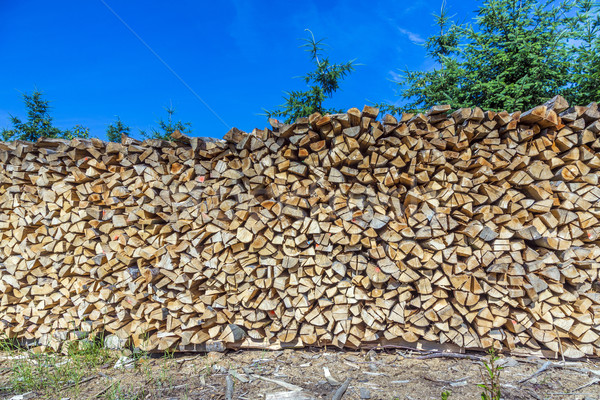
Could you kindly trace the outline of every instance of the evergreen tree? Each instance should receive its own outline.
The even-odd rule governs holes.
[[[568,101],[586,104],[598,98],[594,91],[599,78],[597,74],[598,50],[597,36],[598,22],[592,20],[592,0],[539,1],[535,0],[486,0],[478,10],[474,26],[454,24],[444,9],[434,17],[440,33],[430,37],[425,44],[428,55],[436,61],[437,67],[431,71],[404,71],[400,84],[402,96],[407,99],[407,104],[399,108],[382,105],[386,111],[421,111],[437,104],[448,104],[453,108],[478,106],[485,109],[500,110],[526,110],[542,103],[557,94],[562,94]],[[590,33],[587,37],[587,50],[583,51],[585,39],[581,29],[589,25]]]
[[[50,114],[50,110],[49,101],[42,98],[43,94],[36,89],[31,95],[24,93],[23,98],[27,111],[27,119],[24,123],[20,118],[11,115],[10,118],[13,128],[11,129],[2,129],[0,135],[3,141],[21,140],[33,142],[42,137],[51,138],[60,138],[71,139],[75,137],[85,138],[89,138],[89,129],[77,124],[72,130],[62,130],[53,126],[52,122],[53,118]]]
[[[286,92],[285,102],[279,109],[272,111],[265,110],[268,117],[284,117],[286,123],[290,123],[301,117],[307,116],[315,112],[319,112],[322,114],[329,114],[341,112],[343,110],[324,106],[324,101],[330,98],[339,88],[339,84],[350,72],[354,71],[354,60],[339,64],[334,64],[330,62],[329,58],[323,55],[323,39],[316,41],[310,30],[306,29],[310,34],[309,38],[304,40],[306,43],[300,47],[306,47],[311,56],[311,60],[314,64],[314,70],[303,76],[304,82],[308,85],[308,89],[304,91],[299,90],[295,91]]]
[[[581,5],[579,12],[581,19],[577,31],[579,34],[578,39],[581,43],[577,48],[573,76],[573,90],[568,88],[566,91],[571,93],[569,98],[574,104],[585,105],[593,101],[600,102],[600,3],[593,4],[590,0]]]
[[[143,136],[148,139],[156,139],[167,140],[171,141],[172,139],[171,134],[176,130],[189,135],[191,132],[191,122],[174,121],[173,117],[175,110],[172,105],[164,110],[167,110],[168,117],[166,121],[161,118],[158,122],[158,129],[153,128],[149,134],[144,131],[139,131]]]
[[[65,139],[69,139],[70,140],[74,138],[81,138],[85,139],[89,138],[89,128],[83,126],[78,124],[79,125],[75,125],[72,129],[68,129],[62,132],[61,133],[61,137]]]
[[[108,125],[106,132],[108,140],[112,142],[121,142],[121,134],[130,135],[130,127],[122,123],[122,122],[118,116],[115,122]]]
[[[49,112],[50,108],[49,101],[42,99],[42,93],[36,90],[30,95],[26,93],[22,94],[27,111],[27,120],[25,123],[18,117],[11,115],[10,119],[13,126],[12,130],[3,129],[1,133],[3,141],[15,140],[34,141],[41,137],[55,138],[61,136],[61,130],[52,125],[52,118]]]

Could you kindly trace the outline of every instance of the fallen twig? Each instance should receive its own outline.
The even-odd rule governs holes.
[[[341,399],[348,388],[351,380],[349,376],[344,382],[341,386],[337,389],[332,398],[332,400],[341,400]]]
[[[449,380],[440,380],[436,379],[426,376],[421,376],[425,379],[429,381],[438,383],[443,384],[454,384],[466,381],[469,377],[464,377],[457,380],[447,381]]]
[[[363,371],[362,373],[367,375],[374,376],[388,376],[384,373],[375,372],[367,371]]]
[[[600,378],[595,378],[593,379],[587,383],[576,388],[571,391],[574,392],[593,385],[600,382]]]
[[[62,390],[78,385],[83,383],[88,382],[98,377],[100,375],[95,375],[88,377],[81,380],[77,382],[72,382],[63,386]]]
[[[530,396],[535,399],[538,400],[543,400],[535,391],[530,388],[526,388],[524,391]]]
[[[547,361],[534,373],[528,377],[523,379],[517,382],[520,384],[524,383],[538,376],[547,370],[553,367],[552,362],[548,361]]]
[[[333,386],[338,386],[342,384],[342,383],[333,378],[328,368],[329,367],[323,366],[323,369],[325,378],[328,382],[330,384]]]
[[[417,357],[415,357],[415,359],[424,360],[422,359],[444,358],[448,358],[467,359],[476,361],[480,361],[484,358],[482,357],[473,355],[456,353],[434,353],[430,354]]]
[[[355,369],[359,369],[361,368],[357,365],[351,362],[344,360],[343,359],[343,363]]]
[[[116,380],[114,380],[111,384],[106,387],[102,389],[94,395],[90,397],[90,399],[97,398],[101,396],[101,395],[105,393],[115,385],[118,381]]]
[[[291,391],[287,392],[281,392],[267,393],[264,400],[315,400],[313,397],[301,391]]]
[[[294,391],[299,390],[299,391],[304,389],[296,385],[290,384],[286,382],[280,380],[274,379],[269,378],[254,374],[250,375],[254,378],[259,379],[279,385],[289,390]]]
[[[184,388],[190,385],[188,384],[184,384],[180,385],[172,386],[164,388],[154,389],[155,392],[170,391],[171,391]]]
[[[192,357],[178,359],[174,360],[178,363],[183,363],[185,362],[194,360],[200,357],[202,355],[200,354],[197,355]]]
[[[225,396],[225,400],[233,400],[234,385],[234,381],[229,373],[226,377],[226,385]]]
[[[555,363],[550,361],[546,361],[534,374],[517,382],[520,384],[526,382],[538,376],[544,372],[550,369],[555,368],[560,368],[591,376],[591,375],[600,376],[600,370],[594,370],[587,368],[577,368],[576,365],[580,365],[580,363],[575,363],[569,362],[561,363],[563,362]]]
[[[592,396],[598,394],[596,393],[581,393],[563,392],[558,392],[554,393],[549,393],[546,395],[553,396],[567,396],[565,395],[571,396],[575,395],[580,396]]]

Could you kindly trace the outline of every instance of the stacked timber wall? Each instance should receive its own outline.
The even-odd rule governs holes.
[[[108,332],[145,349],[190,349],[221,342],[225,347],[334,346],[355,348],[377,344],[420,345],[424,343],[470,348],[528,349],[573,357],[600,355],[600,295],[598,290],[600,215],[600,115],[596,104],[570,108],[561,97],[530,111],[513,113],[463,109],[450,113],[447,106],[435,107],[425,114],[378,117],[378,110],[370,107],[330,116],[313,115],[288,126],[272,120],[272,128],[246,134],[233,128],[221,142],[186,137],[176,132],[176,142],[150,140],[143,143],[124,137],[121,144],[96,140],[18,142],[0,143],[0,330],[8,336],[56,348],[81,332]]]

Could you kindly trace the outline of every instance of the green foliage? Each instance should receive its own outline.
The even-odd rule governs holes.
[[[500,110],[527,110],[546,101],[557,94],[562,94],[569,102],[583,104],[599,100],[599,22],[592,0],[544,0],[486,0],[477,11],[475,26],[455,24],[443,6],[440,15],[435,15],[435,21],[440,33],[430,37],[424,45],[428,54],[436,63],[436,68],[430,71],[405,71],[399,83],[402,95],[409,102],[400,108],[382,104],[384,111],[402,112],[407,111],[421,111],[437,104],[449,104],[453,108],[478,106],[485,109]]]
[[[91,336],[87,338],[73,341],[71,346],[68,348],[68,352],[67,354],[77,365],[92,369],[101,366],[107,362],[111,357],[109,350],[104,347],[104,335],[100,334],[95,336]]]
[[[30,391],[44,391],[48,393],[57,391],[69,381],[80,381],[83,377],[84,372],[75,368],[70,360],[66,360],[62,363],[59,356],[45,353],[37,354],[31,352],[26,360],[15,362],[12,369],[12,386],[17,392],[22,393]]]
[[[119,116],[117,119],[114,123],[109,124],[106,131],[107,137],[110,142],[121,142],[121,134],[130,135],[130,127],[122,123]]]
[[[9,353],[10,380],[10,391],[18,393],[34,391],[42,392],[51,397],[56,394],[70,388],[77,392],[80,384],[84,378],[109,360],[110,354],[102,345],[102,339],[98,338],[85,338],[73,341],[65,344],[68,351],[66,356],[54,353],[37,353],[33,351],[25,351],[15,339],[3,339],[0,343],[0,351]]]
[[[574,104],[585,105],[593,101],[600,102],[600,3],[594,4],[590,1],[581,5],[578,11],[581,17],[577,27],[578,39],[581,43],[576,49],[576,54],[574,64],[574,69],[572,79],[574,83],[573,85],[576,90],[572,90],[568,99]]]
[[[11,122],[13,126],[12,130],[3,129],[1,134],[4,141],[15,140],[35,141],[41,137],[58,137],[61,133],[60,129],[52,126],[52,118],[49,113],[49,101],[42,99],[42,93],[36,90],[30,95],[24,92],[23,98],[27,111],[27,121],[25,122],[15,116],[10,116]]]
[[[147,393],[145,387],[141,392],[137,392],[129,388],[124,387],[121,381],[116,381],[115,383],[111,384],[109,388],[102,397],[102,399],[107,400],[141,400],[147,398]]]
[[[69,139],[70,140],[74,138],[85,138],[83,139],[89,138],[89,128],[85,127],[81,125],[75,125],[72,129],[68,129],[62,132],[61,136],[65,139]]]
[[[167,111],[168,117],[166,121],[161,118],[158,122],[158,129],[153,128],[149,134],[144,131],[139,131],[145,138],[150,139],[172,140],[171,136],[174,131],[178,129],[181,133],[190,134],[191,132],[191,123],[187,122],[178,121],[174,122],[173,116],[176,110],[171,106],[164,109]]]
[[[335,108],[328,108],[323,105],[324,101],[332,97],[334,93],[340,89],[339,83],[351,72],[354,71],[354,60],[339,64],[335,64],[330,62],[329,58],[323,55],[323,39],[317,41],[309,30],[306,30],[311,33],[308,39],[302,39],[306,42],[300,47],[305,47],[310,54],[314,66],[314,70],[301,77],[308,86],[308,89],[304,91],[299,90],[295,91],[286,92],[285,102],[279,109],[272,111],[265,110],[268,117],[280,117],[285,118],[285,123],[290,123],[301,117],[304,117],[316,112],[323,114],[343,112]]]
[[[499,358],[496,354],[494,349],[492,347],[488,352],[488,360],[484,362],[485,370],[480,371],[484,383],[477,385],[482,389],[481,400],[501,400],[500,374],[503,367],[498,364]]]
[[[112,385],[108,389],[103,396],[104,400],[120,400],[124,399],[126,395],[126,391],[121,387],[121,381],[117,381]]]
[[[445,391],[441,393],[441,400],[448,400],[450,398],[451,392],[449,391]]]
[[[21,140],[33,142],[42,137],[71,139],[76,137],[81,138],[89,138],[89,129],[77,124],[73,129],[62,130],[53,126],[52,122],[53,118],[50,114],[50,108],[49,101],[42,98],[43,94],[36,89],[31,95],[24,93],[23,98],[27,111],[27,119],[24,123],[20,118],[11,115],[10,118],[13,128],[9,130],[3,128],[0,134],[3,141]]]

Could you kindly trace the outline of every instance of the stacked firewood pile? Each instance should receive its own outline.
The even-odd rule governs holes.
[[[220,141],[186,137],[176,131],[173,142],[154,140],[140,142],[126,137],[119,143],[85,140],[0,143],[0,329],[5,335],[55,348],[81,331],[111,333],[142,348],[162,350],[220,341],[230,347],[249,342],[263,346],[334,346],[356,348],[364,344],[425,341],[474,348],[549,350],[572,358],[600,354],[600,293],[596,285],[600,263],[600,113],[596,104],[572,108],[560,97],[522,114],[436,106],[425,114],[378,117],[378,109],[367,106],[336,115],[312,115],[288,126],[271,119],[272,129],[256,130],[249,134],[233,129]]]

